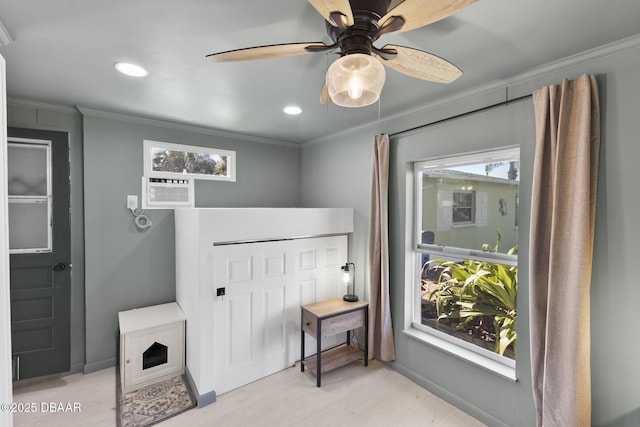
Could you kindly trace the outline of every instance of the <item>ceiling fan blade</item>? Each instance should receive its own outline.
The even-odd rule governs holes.
[[[321,104],[328,104],[332,103],[328,90],[328,88],[325,81],[322,87],[320,96],[320,100]]]
[[[324,18],[328,22],[333,25],[341,28],[345,28],[353,25],[354,21],[351,6],[349,0],[309,0],[309,2]],[[345,17],[341,22],[336,22],[337,18],[336,15],[332,16],[332,12],[337,12]]]
[[[321,42],[314,42],[310,43],[302,43],[280,44],[246,48],[211,54],[206,56],[209,59],[214,62],[228,62],[263,59],[290,56],[311,53],[318,51],[328,50],[331,47]]]
[[[416,49],[394,45],[385,45],[381,50],[395,50],[397,53],[395,58],[389,59],[378,58],[383,64],[398,71],[413,77],[429,81],[444,83],[451,83],[463,74],[461,70],[453,64],[435,55]]]
[[[384,28],[386,20],[398,15],[406,21],[399,31],[404,32],[412,30],[432,23],[453,15],[465,7],[473,3],[478,0],[405,0],[387,13],[386,15],[379,20],[380,26]]]

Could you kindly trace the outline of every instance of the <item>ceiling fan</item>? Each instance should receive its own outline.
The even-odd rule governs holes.
[[[424,51],[408,47],[388,44],[380,48],[373,45],[381,35],[397,31],[405,32],[427,25],[452,15],[477,0],[309,0],[310,4],[325,18],[328,35],[334,43],[313,42],[282,44],[253,47],[211,54],[206,57],[215,62],[227,62],[262,59],[331,51],[339,49],[341,57],[329,67],[320,98],[322,103],[334,103],[341,106],[354,107],[369,105],[378,100],[385,78],[384,65],[415,78],[442,83],[450,83],[462,75],[462,71],[453,64],[437,56]]]

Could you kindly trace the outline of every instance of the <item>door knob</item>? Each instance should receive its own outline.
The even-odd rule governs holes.
[[[67,266],[63,263],[57,263],[52,267],[53,271],[61,271],[65,269],[66,267]]]

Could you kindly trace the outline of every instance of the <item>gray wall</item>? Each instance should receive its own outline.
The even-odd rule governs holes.
[[[501,107],[465,116],[392,138],[390,193],[391,294],[397,359],[392,366],[415,381],[490,425],[527,426],[536,425],[531,393],[528,322],[527,244],[534,123],[532,100],[523,100]],[[598,75],[603,111],[603,132],[592,288],[592,418],[594,426],[631,426],[640,424],[640,366],[636,360],[640,350],[635,321],[640,291],[633,266],[640,253],[634,221],[640,206],[636,186],[640,179],[640,146],[637,142],[640,128],[637,112],[640,108],[640,39],[634,38],[536,69],[508,81],[477,89],[462,96],[396,117],[303,145],[302,154],[302,206],[340,205],[355,208],[358,215],[350,256],[364,264],[366,250],[373,136],[381,132],[393,133],[461,114],[508,98],[513,99],[546,85],[587,73]],[[407,162],[462,151],[469,151],[521,143],[521,167],[520,279],[517,366],[518,383],[513,383],[407,336],[401,332],[408,325],[407,290],[412,284],[405,271],[405,254],[411,249],[405,222],[412,213],[407,193],[411,183],[407,178]],[[364,290],[365,270],[359,287]]]
[[[585,73],[599,74],[604,119],[592,289],[592,367],[593,425],[598,426],[631,426],[640,425],[640,365],[636,360],[640,350],[635,323],[640,292],[633,266],[639,255],[635,219],[640,207],[635,183],[640,182],[640,144],[636,143],[640,128],[637,112],[640,108],[640,39],[633,39],[532,71],[525,75],[402,115],[304,145],[301,151],[278,145],[267,145],[152,123],[89,115],[84,119],[84,162],[82,117],[73,110],[10,100],[8,111],[9,126],[66,131],[70,133],[72,211],[72,365],[76,370],[84,363],[84,305],[86,300],[86,354],[87,372],[114,365],[116,354],[117,311],[173,300],[173,223],[170,211],[149,211],[155,225],[145,233],[137,232],[125,207],[126,194],[140,194],[143,138],[194,145],[209,145],[238,151],[238,183],[197,183],[197,203],[201,206],[264,206],[353,207],[355,211],[355,231],[350,243],[351,258],[357,265],[358,293],[367,298],[365,290],[372,146],[373,135],[382,132],[394,133],[455,115],[504,100],[508,89],[510,97],[518,97],[540,87]],[[442,138],[458,139],[454,147],[470,151],[519,137],[523,145],[523,164],[531,164],[530,142],[533,116],[528,100],[509,105],[503,114],[495,110],[462,118],[393,139],[391,187],[392,303],[398,357],[393,366],[407,376],[491,425],[535,425],[529,381],[530,362],[524,338],[529,335],[522,315],[526,312],[525,256],[521,251],[520,337],[517,366],[520,383],[510,383],[401,334],[406,321],[404,263],[406,206],[405,179],[406,161],[444,153]],[[497,131],[483,125],[485,118],[505,114]],[[492,143],[478,131],[500,132],[500,139]],[[528,232],[525,221],[520,222],[521,250]],[[83,264],[86,244],[86,298]],[[526,213],[524,192],[521,210]]]
[[[135,228],[132,215],[126,208],[126,195],[140,195],[143,169],[143,139],[232,150],[237,154],[237,182],[198,181],[196,185],[196,207],[240,207],[244,206],[295,207],[300,205],[300,148],[287,145],[267,144],[234,138],[222,134],[146,120],[141,120],[82,109],[84,116],[84,191],[86,284],[86,373],[114,365],[117,357],[117,312],[124,310],[167,302],[175,300],[175,249],[173,212],[169,210],[146,210],[154,225],[142,233]]]
[[[76,109],[48,105],[16,100],[8,100],[8,125],[12,127],[69,132],[70,162],[71,232],[71,323],[70,328],[71,346],[70,361],[72,373],[81,372],[84,366],[85,354],[84,289],[84,253],[83,192],[82,177],[83,173],[82,154],[82,117]]]
[[[393,205],[390,215],[394,228],[392,243],[394,277],[398,277],[398,284],[411,281],[412,275],[404,273],[404,256],[407,248],[411,248],[411,241],[403,232],[407,225],[411,227],[413,181],[405,179],[411,174],[411,161],[473,151],[491,149],[520,144],[521,150],[521,174],[520,179],[521,223],[529,224],[529,201],[531,197],[531,177],[534,147],[534,135],[533,118],[532,101],[526,100],[471,115],[432,126],[421,131],[395,138],[393,147],[392,190],[399,203]],[[461,406],[472,405],[471,412],[490,425],[530,425],[531,414],[526,411],[532,407],[531,387],[528,357],[529,352],[527,319],[528,293],[527,267],[528,251],[527,226],[519,227],[519,270],[517,368],[518,383],[514,383],[448,355],[435,348],[427,346],[416,340],[398,336],[398,369],[417,381],[445,395],[453,402]],[[399,300],[410,296],[408,289],[394,289],[394,313],[403,313],[403,317],[394,316],[397,328],[410,326],[410,306]],[[417,362],[428,359],[429,363]]]

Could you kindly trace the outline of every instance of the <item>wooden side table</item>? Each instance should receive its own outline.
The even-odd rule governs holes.
[[[368,302],[363,301],[353,302],[346,302],[340,297],[302,306],[301,314],[301,372],[304,372],[305,365],[316,374],[317,387],[321,387],[321,374],[347,364],[364,356],[364,365],[368,367]],[[336,335],[343,332],[347,333],[346,343],[328,350],[322,351],[322,338]],[[350,345],[350,331],[364,326],[364,352]],[[305,332],[317,339],[317,350],[316,355],[305,359]]]

